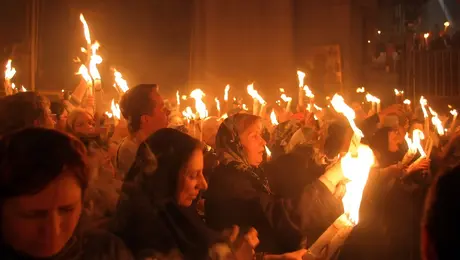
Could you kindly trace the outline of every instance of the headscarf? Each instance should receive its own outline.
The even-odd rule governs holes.
[[[263,188],[268,194],[272,194],[272,192],[267,179],[263,173],[261,168],[256,168],[251,165],[248,160],[247,155],[240,141],[237,126],[245,120],[245,117],[254,115],[242,114],[236,114],[229,117],[220,125],[216,138],[216,144],[218,159],[224,165],[232,164],[237,170],[249,173]]]
[[[237,168],[242,170],[246,170],[253,167],[249,164],[246,153],[240,141],[239,135],[237,129],[237,125],[242,118],[244,114],[236,114],[227,118],[220,126],[216,136],[216,147],[218,158],[221,163],[225,165],[234,162],[237,164]]]

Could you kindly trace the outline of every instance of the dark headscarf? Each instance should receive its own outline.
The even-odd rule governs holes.
[[[206,226],[196,211],[195,205],[184,207],[177,204],[175,197],[177,191],[179,175],[195,150],[201,148],[200,142],[192,137],[174,129],[166,128],[158,131],[147,139],[139,148],[135,161],[126,177],[117,211],[116,224],[115,228],[116,232],[125,242],[137,257],[152,257],[152,252],[168,253],[172,250],[178,249],[183,254],[185,259],[203,259],[207,255],[208,249],[220,237]]]

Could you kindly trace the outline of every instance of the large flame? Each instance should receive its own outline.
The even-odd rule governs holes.
[[[206,104],[202,100],[205,95],[204,92],[200,89],[195,89],[190,93],[190,97],[194,99],[195,101],[195,108],[198,114],[199,118],[204,119],[208,116],[208,112],[206,108]]]
[[[224,92],[224,101],[226,101],[227,103],[229,95],[230,85],[226,85]]]
[[[374,163],[374,156],[372,150],[368,146],[360,144],[357,150],[357,156],[352,156],[349,152],[341,159],[341,167],[344,175],[349,181],[346,185],[346,192],[342,200],[344,208],[344,211],[350,220],[356,225],[359,221],[359,213],[363,192],[368,179],[370,169]]]
[[[260,104],[264,104],[266,103],[265,101],[260,95],[256,89],[255,91],[253,84],[251,84],[247,86],[247,91],[248,93],[252,98],[257,100]]]
[[[347,119],[350,125],[354,132],[357,136],[362,137],[364,136],[362,132],[356,125],[354,121],[356,115],[355,114],[354,110],[347,105],[344,101],[343,97],[338,94],[335,94],[332,99],[331,103],[333,107],[338,113],[342,113]]]
[[[114,78],[116,86],[118,86],[119,90],[124,93],[128,91],[129,89],[128,83],[127,82],[123,77],[123,76],[120,72],[115,69],[113,69],[114,71]]]

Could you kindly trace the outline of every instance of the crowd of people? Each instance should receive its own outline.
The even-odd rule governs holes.
[[[237,104],[227,111],[228,119],[210,118],[201,124],[193,124],[180,116],[170,102],[164,101],[155,84],[141,84],[129,89],[120,99],[121,119],[115,123],[113,119],[94,114],[93,99],[75,92],[59,102],[53,102],[36,92],[22,92],[0,98],[0,145],[1,259],[302,259],[308,256],[307,250],[315,241],[344,211],[342,200],[346,179],[341,171],[332,170],[348,148],[352,131],[346,119],[331,109],[324,109],[321,119],[299,106],[291,113],[279,107],[268,108],[277,110],[279,125],[271,125],[269,117],[250,114]],[[460,259],[460,254],[455,250],[460,229],[457,219],[460,176],[458,163],[459,137],[455,131],[438,139],[430,156],[405,167],[401,162],[408,148],[404,138],[405,133],[423,127],[423,115],[416,110],[411,111],[398,104],[389,105],[380,112],[368,115],[358,101],[354,106],[357,115],[356,122],[364,134],[363,142],[372,148],[377,161],[370,173],[361,205],[360,220],[334,259]],[[202,132],[202,140],[196,137],[196,131]]]

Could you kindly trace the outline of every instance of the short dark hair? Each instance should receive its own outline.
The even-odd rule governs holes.
[[[460,241],[458,235],[460,232],[460,224],[458,221],[460,209],[460,205],[458,201],[460,197],[460,165],[454,168],[440,174],[430,188],[425,204],[425,209],[422,226],[428,236],[430,245],[433,246],[437,259],[441,260],[446,259],[460,259],[460,252],[458,252],[457,247]]]
[[[120,109],[123,116],[128,122],[128,128],[131,133],[136,132],[140,130],[141,122],[141,116],[146,114],[150,115],[157,104],[151,99],[151,95],[152,91],[157,91],[157,84],[140,84],[128,90],[123,96],[120,102]]]
[[[43,123],[50,104],[48,99],[46,97],[42,96],[36,92],[21,92],[16,94],[4,97],[0,101],[0,136],[23,128],[35,126],[37,120]]]
[[[50,183],[66,171],[72,172],[78,181],[83,192],[87,188],[89,179],[89,170],[86,155],[86,150],[83,144],[77,139],[65,133],[50,129],[40,128],[27,128],[3,136],[0,140],[0,201],[17,196],[36,194],[45,188]]]

